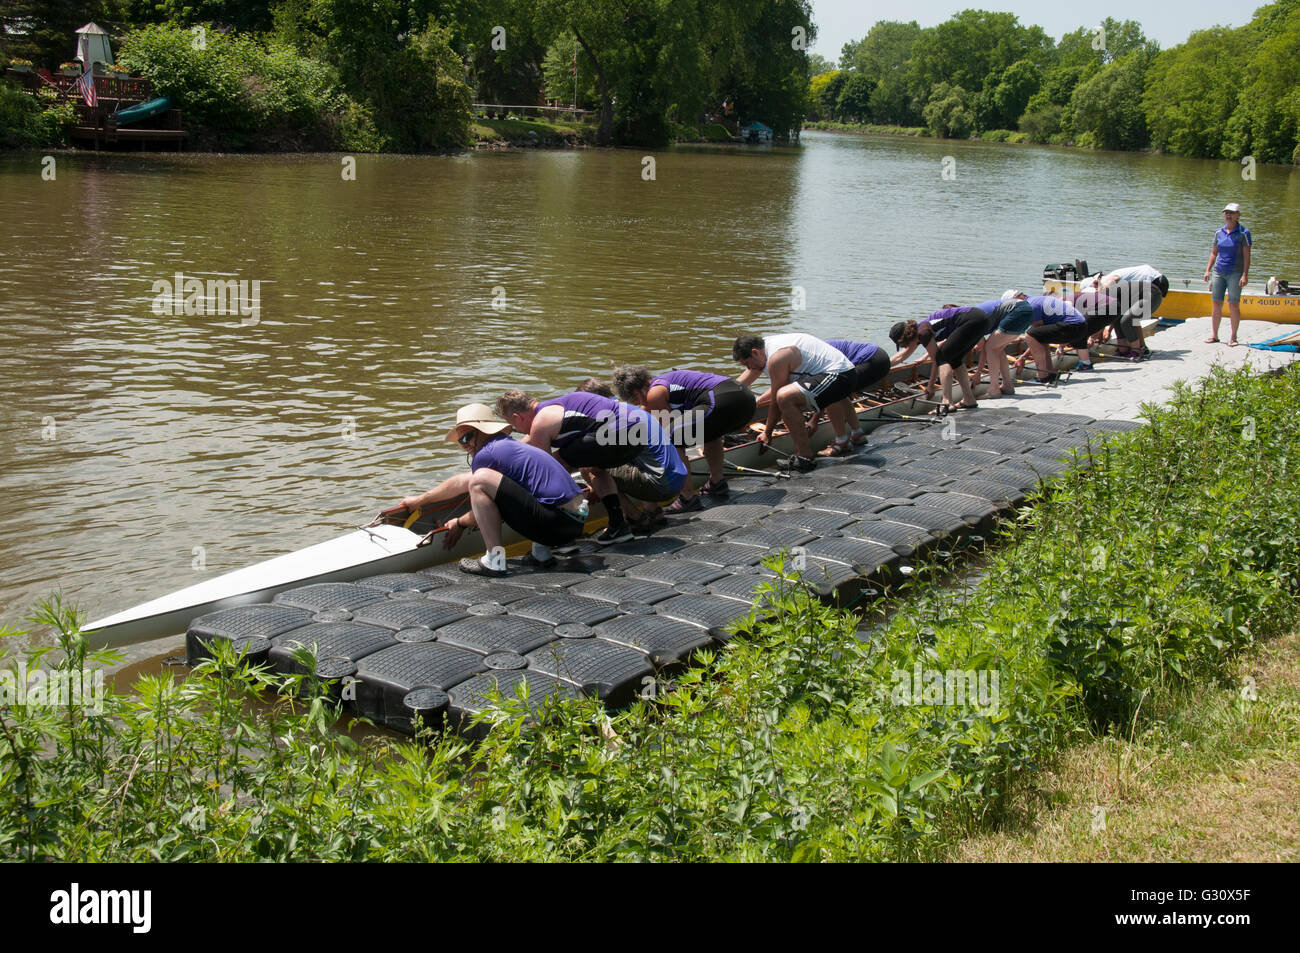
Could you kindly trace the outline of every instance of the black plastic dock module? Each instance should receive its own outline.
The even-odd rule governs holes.
[[[733,489],[726,505],[759,505],[770,506],[782,503],[797,503],[814,495],[814,491],[808,488],[787,485],[767,488],[760,490],[741,492]]]
[[[794,526],[756,525],[734,528],[724,537],[725,541],[740,543],[745,545],[762,546],[773,553],[788,549],[817,538],[817,535]]]
[[[842,537],[817,541],[808,545],[806,549],[808,558],[832,559],[843,563],[853,568],[859,577],[866,578],[896,564],[900,557],[891,547],[870,540],[852,537]]]
[[[733,526],[751,524],[771,511],[772,506],[768,504],[740,504],[736,503],[718,507],[711,507],[696,514],[697,519],[705,521],[720,521]]]
[[[460,606],[468,606],[493,602],[505,605],[535,595],[536,590],[512,584],[508,581],[453,584],[437,588],[427,593],[426,597],[428,601],[444,603]]]
[[[601,600],[582,597],[566,592],[544,593],[510,605],[509,612],[513,616],[534,620],[555,626],[571,623],[581,623],[590,627],[618,615],[617,607]]]
[[[1126,433],[1139,429],[1143,426],[1139,421],[1125,420],[1095,419],[1092,423],[1085,425],[1087,430],[1114,433]]]
[[[927,489],[934,481],[934,474],[928,474],[926,480],[899,480],[888,475],[888,471],[884,471],[882,474],[856,481],[842,488],[841,492],[854,492],[889,499],[914,497]]]
[[[787,512],[775,512],[763,520],[763,526],[792,526],[823,537],[832,535],[845,526],[855,521],[854,517],[848,514],[814,510],[795,510]]]
[[[804,557],[804,568],[795,573],[801,582],[822,597],[829,599],[835,596],[842,587],[855,588],[862,582],[859,571],[854,567],[841,561],[809,555]]]
[[[716,520],[708,521],[678,518],[670,518],[670,524],[655,535],[669,536],[686,544],[718,541],[731,527],[722,521]],[[631,568],[629,565],[621,568]]]
[[[683,557],[699,562],[723,567],[734,566],[757,566],[770,551],[766,547],[749,545],[723,538],[718,542],[692,545],[682,553]]]
[[[706,629],[697,625],[653,614],[638,616],[624,616],[602,623],[594,628],[595,638],[636,649],[646,654],[650,661],[660,669],[671,669],[684,665],[695,652],[714,643]]]
[[[669,585],[628,578],[598,577],[573,587],[569,591],[576,595],[611,603],[615,605],[635,603],[652,605],[678,595],[677,591]]]
[[[363,658],[357,663],[355,706],[360,714],[392,729],[406,733],[413,732],[411,718],[415,711],[407,701],[409,693],[422,688],[435,688],[444,693],[456,685],[487,670],[484,655],[450,645],[434,642],[393,645]],[[445,707],[445,700],[442,709],[420,710],[428,728],[441,728]]]
[[[261,604],[235,607],[210,613],[193,620],[188,627],[186,638],[187,660],[190,665],[213,655],[209,647],[215,641],[235,641],[260,638],[267,639],[312,624],[312,614],[305,609],[273,604]]]
[[[395,631],[415,627],[435,629],[466,616],[464,607],[425,599],[413,600],[388,600],[363,607],[353,614],[353,621],[375,625]]]
[[[348,583],[322,583],[289,590],[276,595],[272,601],[276,605],[290,606],[316,612],[339,609],[352,612],[364,606],[386,600],[385,592]]]
[[[694,583],[705,585],[727,574],[719,567],[680,558],[667,557],[648,561],[642,565],[626,572],[626,577],[670,585],[676,585],[680,583]]]
[[[353,622],[337,623],[316,623],[273,638],[269,656],[270,662],[277,671],[295,674],[315,674],[323,678],[348,676],[354,674],[357,661],[384,648],[397,644],[392,630]],[[308,672],[293,656],[296,649],[307,649],[314,655],[316,662],[315,672]]]
[[[877,514],[881,519],[926,529],[934,533],[937,539],[948,537],[956,537],[968,534],[976,522],[947,510],[943,510],[932,507],[915,505],[915,501],[907,501],[907,505],[896,506]]]
[[[577,685],[585,694],[598,698],[608,707],[615,708],[629,704],[644,690],[655,691],[655,667],[645,653],[636,649],[597,638],[579,640],[564,640],[547,644],[530,652],[527,657],[530,669]]]
[[[946,492],[959,492],[979,497],[988,500],[1002,509],[1020,506],[1025,501],[1026,495],[1025,491],[1012,484],[986,477],[982,478],[957,479],[948,482],[942,489]]]
[[[436,641],[468,649],[486,655],[507,651],[523,655],[535,648],[557,638],[553,626],[538,621],[505,615],[473,617],[449,624],[437,630]]]
[[[851,515],[862,518],[888,505],[887,498],[877,495],[857,492],[854,484],[843,489],[822,494],[810,498],[800,505],[812,509]]]
[[[470,738],[484,738],[491,727],[490,720],[472,724],[473,717],[498,706],[493,696],[498,693],[503,700],[517,697],[520,686],[527,685],[527,708],[536,715],[551,698],[579,698],[579,689],[574,685],[537,671],[526,669],[513,669],[488,672],[474,677],[454,687],[448,692],[449,700],[447,715],[448,724]]]
[[[649,557],[674,552],[683,548],[687,545],[687,540],[675,538],[666,530],[665,534],[639,538],[616,544],[608,547],[609,551],[616,554]]]
[[[771,601],[757,591],[764,586],[780,585],[775,575],[744,574],[727,576],[708,585],[707,591],[719,597],[743,603],[746,607],[758,604],[765,606]]]
[[[385,592],[410,591],[425,592],[441,584],[437,580],[426,575],[413,572],[404,573],[389,573],[377,575],[355,580],[354,584],[359,587],[379,589]]]
[[[744,619],[751,614],[751,608],[734,600],[718,599],[705,594],[701,596],[680,596],[655,606],[655,615],[699,626],[705,629],[712,638],[718,641],[727,641],[733,637],[731,630],[734,623]]]
[[[900,557],[912,559],[919,552],[923,552],[935,545],[940,537],[933,530],[878,517],[852,524],[841,531],[844,538],[866,540],[887,547]],[[899,512],[894,508],[889,514]]]

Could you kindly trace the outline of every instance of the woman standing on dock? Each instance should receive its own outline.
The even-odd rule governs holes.
[[[1223,211],[1225,224],[1216,231],[1203,281],[1209,282],[1212,298],[1212,334],[1204,343],[1217,343],[1225,294],[1229,304],[1231,337],[1228,346],[1238,346],[1237,334],[1241,318],[1240,301],[1242,290],[1247,283],[1250,264],[1252,239],[1250,231],[1240,224],[1240,205],[1234,202],[1226,205]]]

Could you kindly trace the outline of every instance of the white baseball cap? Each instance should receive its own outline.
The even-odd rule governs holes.
[[[1015,289],[1008,289],[1001,295],[1001,300],[1006,301],[1018,298],[1025,296],[1022,291]]]
[[[1229,212],[1240,213],[1241,208],[1239,203],[1232,202],[1226,205],[1223,210],[1225,212]]]

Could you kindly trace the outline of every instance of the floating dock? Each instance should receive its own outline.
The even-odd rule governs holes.
[[[427,724],[481,737],[489,726],[473,719],[490,706],[495,691],[510,697],[525,683],[534,710],[552,697],[596,696],[610,709],[630,704],[647,685],[687,664],[693,655],[742,634],[735,627],[754,610],[756,589],[774,575],[760,562],[775,551],[797,551],[804,565],[800,578],[823,598],[846,604],[927,552],[989,531],[999,516],[1022,504],[1035,487],[1067,470],[1074,450],[1085,451],[1138,423],[993,406],[940,420],[905,418],[875,428],[869,446],[849,457],[822,461],[816,471],[786,479],[773,476],[737,478],[732,497],[701,512],[669,517],[669,525],[646,537],[601,549],[588,539],[552,570],[526,571],[511,560],[512,576],[488,581],[461,573],[455,564],[340,583],[311,585],[281,593],[269,604],[229,608],[198,618],[188,627],[187,652],[191,663],[208,656],[215,641],[229,641],[245,656],[285,673],[303,673],[296,650],[311,649],[319,677],[341,680],[345,708],[394,730],[409,733],[416,714]]]

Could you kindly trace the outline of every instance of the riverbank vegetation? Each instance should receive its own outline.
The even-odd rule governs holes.
[[[962,138],[995,130],[1017,130],[1028,140],[1125,150],[1155,149],[1183,156],[1236,159],[1251,154],[1259,162],[1300,163],[1300,18],[1300,0],[1279,0],[1259,8],[1249,24],[1235,29],[1217,27],[1192,33],[1185,42],[1164,51],[1147,39],[1139,22],[1109,18],[1053,40],[1038,26],[1024,25],[1012,14],[969,9],[934,27],[923,29],[914,22],[879,21],[864,38],[845,46],[836,70],[823,60],[809,84],[810,119],[928,128],[934,136]]]
[[[1220,371],[1149,413],[1149,425],[1093,449],[1091,468],[1070,473],[1004,527],[973,584],[953,583],[951,565],[922,566],[884,602],[836,610],[783,579],[766,598],[776,616],[628,709],[606,715],[594,701],[570,702],[533,724],[508,700],[485,741],[472,746],[450,737],[358,741],[332,730],[335,710],[328,687],[295,678],[296,700],[263,701],[284,677],[242,668],[228,654],[198,667],[181,683],[166,675],[143,678],[129,695],[108,695],[103,716],[10,703],[0,709],[0,857],[62,860],[443,859],[762,859],[766,860],[937,859],[1015,819],[1060,753],[1099,738],[1134,741],[1172,722],[1190,698],[1246,698],[1235,667],[1243,652],[1291,629],[1300,617],[1300,417],[1300,368],[1274,377]],[[38,620],[59,630],[70,667],[84,664],[84,645],[60,607],[46,606]],[[952,697],[963,675],[980,690]]]
[[[797,136],[802,121],[807,77],[806,47],[816,39],[808,0],[754,0],[740,5],[720,0],[488,0],[472,4],[435,0],[18,0],[0,13],[0,56],[29,58],[37,67],[58,63],[73,48],[75,28],[92,19],[111,31],[121,62],[179,105],[199,149],[336,149],[382,151],[431,151],[465,147],[482,132],[471,128],[478,116],[499,120],[513,105],[516,118],[538,118],[531,110],[548,100],[557,108],[584,109],[594,144],[657,146],[712,125],[716,119],[738,132],[738,122],[762,121],[783,137]],[[30,120],[0,108],[0,139],[37,144]]]

